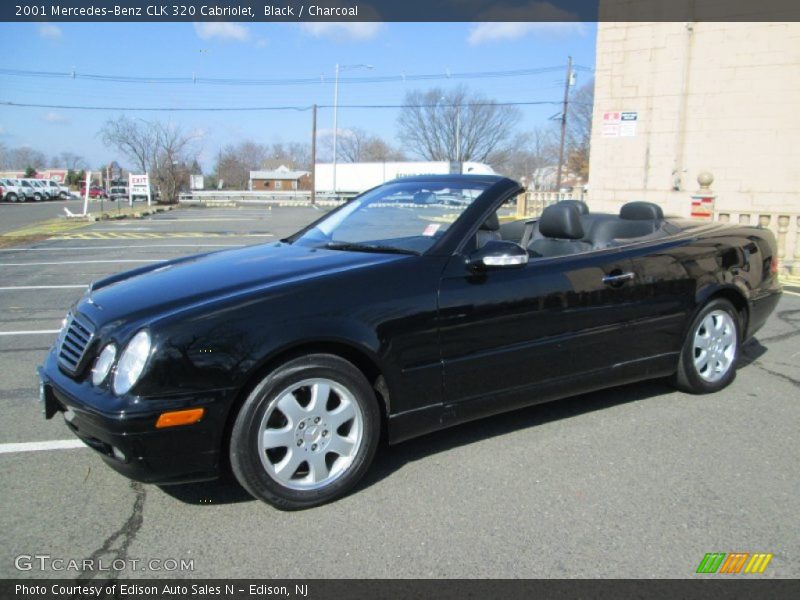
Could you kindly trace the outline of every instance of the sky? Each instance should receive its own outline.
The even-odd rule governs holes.
[[[94,169],[115,159],[126,167],[128,162],[113,149],[105,147],[98,134],[104,120],[122,115],[169,122],[197,136],[203,170],[211,172],[220,146],[250,140],[266,144],[310,141],[311,111],[180,112],[121,110],[134,108],[245,107],[333,105],[335,64],[372,66],[342,69],[339,90],[338,130],[356,126],[396,144],[398,109],[346,108],[348,104],[402,104],[406,91],[463,84],[497,102],[561,101],[568,54],[578,67],[577,86],[591,79],[595,60],[596,23],[199,23],[0,23],[0,141],[9,147],[29,146],[51,156],[65,151],[83,155]],[[522,107],[521,132],[547,125],[560,108],[556,103]],[[456,80],[452,74],[547,68],[560,68],[536,74]],[[124,82],[81,78],[82,74],[144,78],[187,78],[186,83]],[[274,85],[221,85],[202,82],[204,78],[279,80]],[[435,79],[365,83],[348,78],[430,75]],[[333,131],[333,109],[321,108],[318,114],[318,129],[323,133]],[[78,74],[61,78],[8,74],[6,70]],[[60,106],[52,107],[9,107],[1,102]],[[72,110],[68,106],[111,107],[115,110]],[[313,83],[291,84],[287,79],[314,79]]]

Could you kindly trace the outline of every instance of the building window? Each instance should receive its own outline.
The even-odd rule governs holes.
[[[277,191],[278,190],[282,189],[282,181],[278,180],[274,182],[274,187]]]

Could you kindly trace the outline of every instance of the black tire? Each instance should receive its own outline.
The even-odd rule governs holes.
[[[242,486],[252,495],[282,510],[298,510],[322,504],[346,495],[360,481],[372,462],[380,437],[380,411],[374,391],[361,371],[351,363],[337,356],[326,354],[311,354],[285,363],[270,373],[253,388],[237,415],[231,434],[229,457],[233,473]],[[317,489],[294,489],[283,484],[267,470],[259,449],[259,441],[263,433],[263,421],[271,407],[274,413],[276,403],[294,385],[312,379],[329,380],[346,389],[359,408],[362,421],[360,442],[352,455],[351,462],[329,483]],[[288,420],[288,430],[297,431],[297,424]],[[302,462],[297,472],[302,472],[303,464],[310,470],[310,463]],[[287,455],[295,450],[287,448]],[[323,456],[327,462],[330,455]]]
[[[18,198],[17,194],[13,193],[10,193],[5,196],[5,200],[9,202],[17,202]]]
[[[42,195],[38,193],[34,193],[33,198],[35,202],[41,202],[43,199]]]
[[[728,386],[735,378],[742,340],[742,327],[741,316],[732,304],[727,300],[719,298],[710,301],[697,313],[687,333],[680,355],[678,369],[673,381],[674,385],[679,389],[686,392],[696,394],[703,394],[716,392]],[[723,372],[716,371],[707,365],[705,373],[698,369],[695,358],[700,356],[703,351],[695,347],[695,336],[704,331],[704,323],[711,313],[715,315],[727,314],[730,319],[734,344],[731,353],[725,352],[727,365],[727,369]]]

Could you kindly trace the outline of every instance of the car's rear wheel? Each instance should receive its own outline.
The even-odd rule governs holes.
[[[238,414],[231,433],[230,458],[233,472],[240,484],[254,496],[284,510],[302,509],[321,504],[342,496],[352,489],[366,472],[374,456],[380,433],[380,414],[375,394],[366,378],[353,364],[337,356],[325,354],[314,354],[287,362],[265,377],[250,393]]]
[[[41,202],[43,198],[43,196],[39,193],[34,193],[33,198],[35,202]]]
[[[735,377],[741,342],[741,322],[739,314],[735,308],[729,301],[720,298],[710,301],[696,316],[690,328],[681,353],[675,381],[678,388],[691,393],[711,393],[722,389],[731,383]]]
[[[6,200],[10,202],[17,202],[18,200],[18,196],[14,193],[10,193],[5,196]]]

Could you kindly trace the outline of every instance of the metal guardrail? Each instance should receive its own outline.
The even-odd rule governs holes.
[[[800,213],[795,213],[784,211],[744,210],[738,211],[720,210],[714,210],[713,220],[719,222],[746,225],[759,225],[772,231],[776,237],[778,249],[778,266],[780,275],[800,276]]]
[[[261,191],[211,190],[209,191],[193,191],[179,194],[178,202],[182,204],[201,204],[205,205],[222,204],[275,204],[283,206],[300,206],[311,205],[311,191]],[[336,206],[351,198],[354,194],[337,194],[339,195],[317,193],[315,203],[321,206]]]

